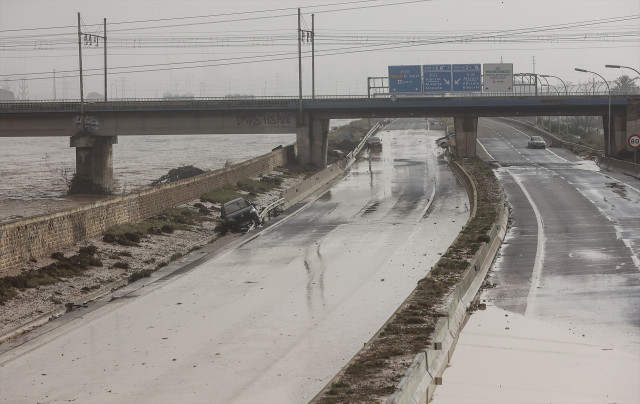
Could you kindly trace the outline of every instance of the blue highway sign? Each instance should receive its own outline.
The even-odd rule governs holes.
[[[422,68],[423,76],[422,91],[426,93],[433,93],[452,92],[452,64],[438,64],[436,65],[423,65]]]
[[[409,66],[388,66],[389,80],[389,93],[418,93],[422,91],[421,69],[421,65],[411,65]]]
[[[482,81],[481,64],[452,64],[453,92],[482,92]]]

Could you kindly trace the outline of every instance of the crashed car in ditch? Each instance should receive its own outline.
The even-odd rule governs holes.
[[[253,204],[243,198],[236,198],[222,205],[221,210],[221,220],[226,229],[238,231],[253,224],[258,225],[260,224],[260,217],[257,210]]]
[[[451,133],[443,137],[436,139],[436,143],[439,147],[446,148],[451,145],[451,138],[455,138],[455,133]]]
[[[381,138],[376,136],[371,136],[373,137],[368,138],[366,142],[366,145],[367,149],[372,150],[381,151],[382,149],[382,142]]]

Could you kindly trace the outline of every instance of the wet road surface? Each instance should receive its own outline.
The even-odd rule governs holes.
[[[385,322],[454,239],[469,216],[467,197],[454,179],[434,142],[443,132],[427,131],[425,119],[399,120],[380,133],[385,148],[354,164],[351,173],[332,189],[294,215],[235,246],[217,252],[211,260],[182,275],[147,286],[124,299],[118,299],[52,331],[0,355],[1,398],[6,402],[152,402],[297,403],[309,401],[351,358]]]
[[[631,177],[603,172],[591,161],[584,161],[564,149],[526,149],[527,135],[507,124],[484,119],[479,123],[479,140],[483,147],[484,158],[497,161],[501,167],[496,172],[508,195],[512,223],[488,279],[496,287],[483,292],[482,297],[489,307],[486,313],[474,314],[463,332],[450,369],[444,374],[444,387],[436,392],[436,404],[502,402],[640,402],[640,181]],[[489,367],[495,371],[484,372]]]
[[[497,171],[513,209],[513,224],[490,279],[497,287],[486,294],[500,307],[517,313],[575,323],[577,328],[588,327],[592,333],[606,333],[608,325],[613,325],[638,337],[640,329],[640,181],[631,177],[620,181],[600,171],[593,162],[583,160],[563,149],[526,149],[526,136],[507,125],[486,120],[479,138],[489,153],[505,167]]]

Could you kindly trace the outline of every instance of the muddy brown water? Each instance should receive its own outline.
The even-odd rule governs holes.
[[[285,146],[295,142],[295,134],[270,134],[264,135],[247,134],[243,135],[182,135],[160,136],[121,136],[113,147],[113,162],[117,193],[128,193],[147,187],[154,180],[167,173],[170,169],[186,165],[193,165],[204,170],[214,170],[224,167],[225,163],[238,163],[269,152],[279,145]],[[94,196],[81,196],[67,197],[63,196],[66,189],[65,177],[70,179],[75,169],[75,149],[69,146],[69,137],[31,137],[27,138],[0,138],[0,224],[26,217],[57,211],[100,199]]]

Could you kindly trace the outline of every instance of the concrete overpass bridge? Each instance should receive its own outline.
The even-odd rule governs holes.
[[[497,96],[484,96],[366,98],[362,97],[303,99],[274,97],[245,99],[176,99],[122,100],[103,102],[0,102],[0,137],[69,136],[71,146],[76,148],[76,172],[102,188],[109,188],[113,185],[112,145],[117,143],[117,136],[182,134],[297,133],[297,158],[301,164],[311,164],[321,167],[326,166],[328,142],[329,120],[342,118],[453,117],[456,135],[457,155],[464,157],[476,156],[477,117],[552,116],[602,116],[605,130],[605,154],[610,155],[626,148],[627,131],[637,133],[640,120],[640,96],[615,95]]]

